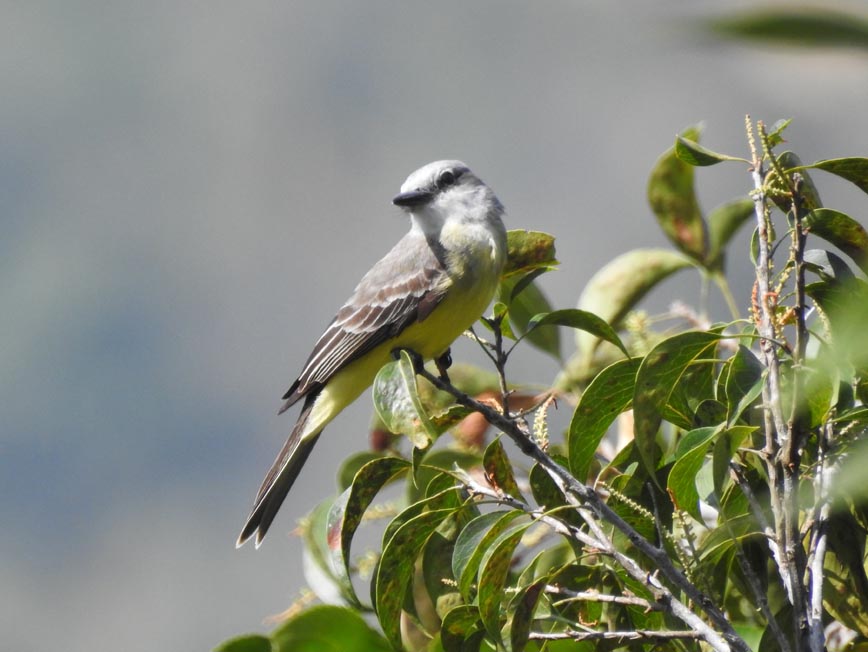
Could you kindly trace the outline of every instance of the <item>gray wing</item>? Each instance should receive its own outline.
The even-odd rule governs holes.
[[[351,297],[340,310],[316,344],[300,375],[283,397],[285,401],[281,413],[308,394],[317,391],[338,371],[382,343],[395,337],[413,323],[423,321],[442,300],[451,284],[439,251],[420,234],[412,232],[406,236],[364,276]]]

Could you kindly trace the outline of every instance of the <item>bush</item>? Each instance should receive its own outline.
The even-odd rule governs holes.
[[[538,233],[510,232],[510,260],[492,313],[472,335],[492,362],[490,371],[458,366],[443,378],[406,353],[381,371],[373,388],[381,450],[351,456],[338,473],[342,494],[315,509],[304,528],[310,559],[322,578],[315,590],[340,594],[345,606],[301,608],[269,637],[249,636],[227,641],[219,650],[382,649],[439,650],[589,650],[610,649],[823,650],[828,626],[846,641],[868,642],[868,581],[864,568],[868,499],[861,467],[868,459],[861,442],[868,426],[868,234],[851,216],[823,206],[812,175],[818,171],[843,177],[868,193],[868,158],[828,159],[804,166],[795,154],[780,150],[788,120],[768,128],[746,120],[747,158],[723,155],[700,146],[698,129],[686,129],[655,165],[647,187],[650,207],[674,248],[631,251],[616,258],[587,282],[576,309],[552,310],[535,280],[556,266],[553,237]],[[635,306],[652,288],[678,270],[692,270],[718,289],[732,316],[730,323],[708,324],[706,307],[678,307],[665,330]],[[576,330],[576,351],[547,392],[530,396],[512,376],[509,357],[515,346],[532,345],[548,355],[560,351],[558,326]],[[745,194],[703,215],[694,191],[693,167],[732,163],[747,169]],[[732,298],[726,279],[726,251],[736,231],[748,221],[755,226],[750,246],[756,279],[751,297]],[[379,551],[355,561],[350,549],[364,519],[388,515]],[[548,411],[555,400],[576,405],[565,437],[548,438]],[[365,573],[370,575],[370,604],[355,591]],[[381,634],[358,615],[375,613]],[[487,442],[488,426],[500,434]]]

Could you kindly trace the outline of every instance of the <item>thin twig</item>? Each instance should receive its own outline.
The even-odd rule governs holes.
[[[738,561],[750,585],[759,608],[779,646],[782,652],[789,652],[790,648],[789,642],[777,621],[768,603],[767,597],[758,580],[754,575],[740,545],[736,542],[736,550]],[[775,536],[775,532],[767,520],[760,504],[743,473],[741,467],[731,461],[730,468],[732,477],[747,500],[751,511],[761,528],[773,557],[781,565],[781,552]],[[729,524],[725,522],[729,529]]]
[[[825,633],[822,620],[823,612],[823,591],[824,565],[828,535],[828,526],[831,508],[829,490],[835,467],[828,463],[828,447],[832,434],[832,423],[828,420],[819,439],[817,468],[814,483],[816,501],[810,546],[812,557],[810,565],[810,581],[809,585],[810,607],[808,626],[812,650],[823,650],[825,645]]]
[[[492,344],[478,335],[471,326],[465,333],[465,334],[469,333],[468,337],[477,343],[485,354],[496,367],[497,364],[497,360],[492,352],[493,346]]]
[[[780,648],[781,652],[790,652],[791,648],[789,642],[776,619],[769,605],[767,598],[760,581],[750,564],[745,554],[741,544],[737,539],[728,520],[724,519],[723,524],[733,541],[737,561],[749,585],[754,598]],[[750,495],[747,501],[756,503],[756,512],[764,530],[769,530],[766,537],[772,546],[773,538],[769,538],[769,534],[773,534],[752,492],[745,479],[735,470],[737,465],[731,464],[732,474],[746,496]]]
[[[770,488],[770,500],[775,522],[775,539],[781,552],[778,558],[778,568],[790,603],[794,609],[794,638],[796,652],[802,649],[802,630],[801,623],[804,619],[804,595],[797,557],[796,547],[801,545],[798,539],[798,527],[793,530],[793,523],[797,521],[797,514],[792,514],[794,488],[788,476],[780,466],[779,451],[788,446],[789,433],[783,414],[782,403],[780,362],[773,341],[775,337],[775,312],[772,302],[776,296],[771,289],[772,259],[771,224],[764,180],[764,161],[767,155],[774,166],[775,162],[769,150],[763,123],[759,122],[758,127],[765,149],[761,154],[757,149],[752,122],[747,115],[746,128],[752,159],[751,172],[754,184],[753,195],[758,237],[758,254],[756,268],[757,296],[755,317],[760,337],[760,347],[768,373],[762,391],[764,407],[763,411],[766,441],[764,457]]]
[[[736,464],[731,462],[730,465],[731,474],[733,478],[746,498],[752,513],[756,519],[766,537],[769,547],[776,562],[780,564],[780,556],[781,554],[776,542],[774,529],[770,525],[760,504],[756,496],[751,488],[740,467]]]
[[[662,604],[657,603],[653,603],[643,598],[632,596],[624,596],[604,594],[594,591],[573,591],[559,586],[551,585],[547,585],[544,590],[550,594],[565,596],[565,600],[553,603],[558,605],[560,602],[575,601],[583,601],[620,604],[640,607],[648,611],[659,611],[664,608]]]
[[[802,222],[804,201],[800,191],[802,183],[801,178],[797,175],[792,184],[792,206],[793,228],[791,234],[791,249],[790,258],[794,271],[794,288],[795,344],[793,352],[793,364],[794,368],[791,411],[788,423],[788,445],[782,452],[784,468],[791,469],[793,473],[798,474],[800,450],[808,429],[804,424],[805,418],[802,397],[804,393],[804,375],[802,367],[804,363],[808,338],[808,333],[805,318],[806,309],[805,292],[805,270],[804,255],[807,237]]]
[[[510,414],[509,405],[509,400],[510,392],[506,378],[506,372],[505,368],[509,353],[503,351],[503,334],[500,325],[504,316],[491,319],[483,318],[494,331],[495,338],[494,347],[493,360],[498,376],[501,394],[501,404],[503,413],[508,416]]]
[[[535,640],[564,640],[587,641],[612,640],[637,641],[641,640],[650,641],[691,640],[702,639],[702,635],[698,632],[690,630],[683,631],[651,630],[609,631],[592,631],[588,632],[573,630],[566,630],[561,632],[532,632],[528,638]]]

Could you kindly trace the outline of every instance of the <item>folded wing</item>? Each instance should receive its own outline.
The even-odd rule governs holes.
[[[284,395],[283,412],[303,397],[318,390],[337,372],[379,345],[395,337],[413,323],[424,320],[445,296],[451,283],[436,246],[432,246],[424,236],[412,231],[367,273],[318,341],[298,378]]]

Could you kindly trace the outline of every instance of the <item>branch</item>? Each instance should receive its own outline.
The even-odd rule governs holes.
[[[822,620],[823,612],[823,591],[824,565],[828,536],[828,526],[831,509],[831,502],[829,492],[836,466],[829,463],[827,448],[832,435],[832,422],[827,422],[820,439],[816,474],[814,484],[816,499],[814,522],[809,550],[813,551],[810,566],[810,579],[809,588],[810,608],[808,624],[812,650],[823,650],[825,645],[825,633]]]
[[[551,585],[547,585],[544,590],[550,594],[566,596],[564,600],[554,602],[555,605],[562,602],[575,601],[583,601],[607,603],[620,604],[641,607],[648,611],[659,611],[663,609],[664,605],[657,603],[653,603],[643,598],[632,596],[621,596],[604,594],[594,591],[573,591],[559,586]]]
[[[711,647],[721,652],[733,649],[743,652],[749,652],[749,647],[735,631],[722,611],[678,570],[663,550],[657,548],[643,537],[606,504],[594,490],[580,482],[550,457],[508,417],[489,406],[475,400],[431,373],[417,359],[416,372],[440,390],[448,393],[461,405],[482,414],[489,423],[498,428],[511,439],[523,453],[535,461],[548,472],[570,503],[574,505],[589,527],[594,538],[607,545],[600,547],[602,551],[612,556],[635,579],[643,583],[671,613],[698,632]],[[627,537],[633,546],[646,556],[665,578],[688,596],[691,601],[702,609],[722,635],[718,633],[683,603],[654,575],[650,574],[631,558],[618,551],[602,529],[598,517],[613,525]]]
[[[700,633],[692,630],[680,631],[644,630],[622,631],[594,631],[586,632],[574,630],[568,630],[561,632],[544,633],[540,632],[532,632],[528,638],[535,640],[559,640],[592,641],[606,640],[643,641],[696,640],[703,638]]]
[[[780,648],[781,652],[790,652],[789,642],[777,621],[768,603],[767,597],[763,591],[759,582],[748,562],[739,542],[735,541],[735,548],[738,561],[756,599],[761,612],[766,621]],[[731,462],[730,467],[732,477],[746,497],[752,513],[762,529],[774,559],[780,564],[781,553],[774,536],[774,531],[769,524],[757,499],[739,466]]]
[[[753,196],[756,216],[759,249],[756,266],[756,284],[758,296],[754,306],[757,325],[760,337],[760,347],[768,373],[763,387],[764,415],[766,443],[764,451],[764,460],[769,478],[771,505],[775,521],[775,536],[777,544],[783,553],[779,557],[779,571],[790,603],[793,607],[795,650],[799,652],[803,646],[803,624],[806,620],[806,606],[803,582],[804,556],[799,535],[797,495],[793,474],[798,472],[790,467],[781,468],[780,450],[791,450],[790,430],[784,418],[781,388],[781,367],[774,341],[776,336],[775,323],[776,294],[771,290],[772,260],[772,230],[766,194],[763,163],[767,155],[773,167],[776,162],[771,152],[763,123],[758,121],[758,128],[763,145],[762,154],[757,150],[752,124],[748,115],[746,119],[747,134],[752,156],[751,172],[754,184]]]

